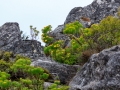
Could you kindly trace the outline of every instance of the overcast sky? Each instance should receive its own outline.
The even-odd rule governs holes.
[[[25,34],[28,35],[30,34],[30,31],[29,26],[32,25],[35,27],[37,27],[37,31],[38,29],[41,33],[41,29],[45,26],[50,25],[52,25],[53,28],[52,29],[56,28],[57,26],[63,24],[68,14],[72,8],[77,7],[83,7],[88,5],[92,3],[95,0],[0,0],[0,26],[7,22],[18,22],[20,27],[20,30],[24,31]],[[41,39],[39,34],[39,41]]]

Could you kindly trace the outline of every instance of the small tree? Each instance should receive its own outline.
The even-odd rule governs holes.
[[[97,52],[97,53],[106,48],[108,48],[114,45],[116,45],[120,44],[120,19],[112,16],[109,16],[105,18],[98,24],[94,24],[89,28],[83,28],[81,24],[77,21],[70,23],[65,25],[65,27],[63,31],[63,33],[70,37],[71,39],[69,47],[62,48],[62,44],[64,44],[64,41],[60,42],[59,40],[51,43],[52,44],[48,44],[48,46],[44,48],[44,52],[49,55],[55,60],[61,63],[70,64],[83,63],[87,61],[88,59],[92,54]],[[50,38],[47,33],[47,35],[46,38],[45,37],[43,38],[45,42],[46,44],[48,40],[45,40],[48,38]],[[45,30],[47,30],[46,28]]]
[[[36,27],[33,28],[32,24],[30,27],[30,32],[32,40],[36,40],[37,36],[38,36],[39,32],[40,31],[36,30]]]
[[[34,29],[32,25],[30,27],[30,31],[32,42],[32,55],[33,57],[34,48],[33,41],[36,40],[37,37],[39,33],[38,29],[37,31],[35,26]]]

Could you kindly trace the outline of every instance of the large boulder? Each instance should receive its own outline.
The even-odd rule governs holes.
[[[77,20],[82,23],[85,27],[90,27],[90,25],[94,23],[98,23],[104,18],[109,15],[111,15],[116,16],[118,9],[118,8],[120,5],[120,0],[94,0],[90,5],[83,7],[76,7],[71,10],[67,17],[65,21],[65,24],[72,22],[76,20]]]
[[[11,51],[15,54],[19,54],[24,55],[29,57],[33,60],[37,60],[36,59],[45,57],[44,53],[43,52],[43,48],[44,48],[39,41],[33,40],[22,40],[21,33],[19,26],[19,24],[15,22],[9,22],[7,23],[6,23],[0,27],[0,50],[5,51]]]
[[[80,68],[80,66],[78,65],[70,65],[60,64],[56,62],[48,60],[43,60],[45,61],[41,60],[37,60],[39,61],[32,62],[31,66],[32,65],[35,66],[39,66],[44,68],[48,70],[52,75],[54,79],[57,77],[59,78],[62,84],[68,84],[73,77]]]
[[[12,51],[11,50],[13,51],[14,50],[14,46],[17,42],[18,44],[21,43],[21,37],[20,33],[19,24],[17,23],[5,23],[4,25],[0,27],[0,50],[4,50],[7,51],[5,50],[10,51],[8,50]]]
[[[120,5],[120,0],[93,0],[93,2],[91,4],[84,7],[76,7],[71,10],[66,18],[66,19],[63,25],[60,25],[51,32],[50,35],[51,36],[56,40],[63,40],[65,41],[65,45],[63,46],[69,46],[70,40],[70,38],[64,34],[63,35],[63,30],[66,24],[68,24],[68,23],[76,21],[76,20],[80,22],[85,27],[89,27],[93,24],[95,23],[99,23],[102,19],[110,15],[117,16],[118,9]]]
[[[70,90],[120,90],[120,44],[119,46],[115,46],[109,49],[106,49],[97,54],[92,55],[89,60],[83,67],[76,75],[72,80],[69,85],[71,87]]]

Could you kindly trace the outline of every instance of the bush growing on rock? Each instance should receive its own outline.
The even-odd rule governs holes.
[[[44,52],[48,55],[49,55],[55,60],[61,63],[70,64],[82,63],[83,62],[85,63],[92,54],[95,53],[99,52],[104,49],[107,48],[112,47],[110,46],[116,45],[120,43],[120,19],[112,16],[109,16],[105,18],[98,24],[94,24],[89,28],[83,28],[81,24],[77,21],[67,24],[66,25],[63,31],[63,33],[70,37],[71,38],[70,45],[71,46],[63,48],[64,41],[61,42],[63,43],[57,43],[61,41],[60,40],[53,42],[49,44],[44,48]],[[50,31],[45,29],[47,34],[48,39],[49,37],[48,33]]]
[[[4,51],[1,56],[2,56],[0,62],[0,90],[44,90],[44,86],[43,86],[45,81],[49,81],[49,78],[51,81],[52,77],[51,75],[46,69],[40,68],[42,67],[37,67],[31,66],[31,60],[27,57],[19,55],[20,54],[16,55],[10,54],[12,52],[6,52]],[[57,87],[53,89],[58,90],[58,89],[63,90],[69,90],[64,88],[69,87],[67,86],[63,86],[65,87],[61,86],[63,87]],[[59,84],[60,84],[60,81],[57,81],[54,83]],[[4,57],[8,57],[8,56],[10,57],[5,59],[7,60],[4,60]],[[50,89],[50,90],[54,90],[52,89],[54,88]]]
[[[42,29],[42,41],[46,43],[46,44],[50,44],[53,40],[54,39],[47,34],[51,31],[52,26],[51,28],[51,25],[49,25],[45,27]]]
[[[10,67],[12,64],[7,62],[3,60],[0,60],[0,71],[3,71],[8,72]]]
[[[48,80],[50,76],[49,72],[40,67],[34,67],[29,64],[31,64],[31,60],[29,58],[18,55],[16,56],[15,60],[9,61],[9,58],[11,58],[11,55],[8,55],[9,52],[5,52],[4,51],[3,56],[0,61],[0,90],[43,90],[44,87],[43,86],[44,81]],[[7,60],[4,60],[4,57],[8,57],[9,56],[10,57],[5,59]],[[5,56],[6,54],[7,56]]]

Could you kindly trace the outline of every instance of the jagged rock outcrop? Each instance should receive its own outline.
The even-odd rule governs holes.
[[[80,66],[78,65],[69,65],[61,64],[51,61],[52,62],[48,61],[45,61],[39,60],[32,63],[33,66],[40,66],[48,70],[53,76],[53,78],[56,78],[58,76],[62,84],[68,84],[73,77],[80,68]]]
[[[33,59],[38,59],[40,57],[44,57],[43,48],[43,46],[41,46],[41,43],[35,40],[22,40],[21,36],[20,27],[19,29],[19,24],[15,22],[11,23],[13,22],[10,22],[6,23],[0,27],[0,50],[5,51],[11,51],[16,54],[21,54],[29,57]]]
[[[67,46],[69,41],[70,41],[70,38],[64,34],[63,33],[64,25],[60,25],[56,28],[55,29],[55,30],[49,33],[49,36],[52,36],[54,39],[54,41],[60,40],[64,40],[65,42],[64,43],[65,45],[63,46]]]
[[[66,19],[65,24],[68,23],[72,22],[76,20],[77,20],[82,23],[85,27],[89,27],[91,24],[95,23],[99,23],[101,20],[109,15],[111,15],[116,16],[118,9],[118,8],[120,5],[120,0],[94,0],[90,5],[83,7],[76,7],[71,10]]]
[[[84,27],[89,27],[93,24],[95,23],[99,23],[101,20],[109,15],[117,16],[118,9],[120,5],[120,0],[93,0],[93,2],[91,4],[84,7],[76,7],[71,10],[68,15],[63,25],[59,25],[54,31],[52,31],[50,35],[56,40],[64,40],[65,42],[65,46],[67,46],[70,42],[69,37],[68,37],[65,35],[63,33],[64,26],[68,23],[72,22],[77,20],[78,21],[83,24]]]
[[[5,23],[4,25],[0,27],[0,50],[10,50],[14,49],[14,46],[17,42],[18,44],[21,43],[21,38],[20,31],[18,23]]]
[[[92,55],[89,60],[76,75],[72,80],[69,85],[72,88],[69,90],[120,90],[120,44],[119,46],[115,46],[109,49],[106,49],[97,54]]]

